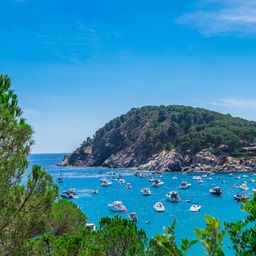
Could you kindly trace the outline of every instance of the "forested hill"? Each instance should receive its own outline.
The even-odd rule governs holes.
[[[215,165],[228,156],[239,157],[253,157],[256,148],[256,122],[249,121],[239,118],[235,118],[228,114],[227,115],[199,108],[172,105],[170,106],[147,106],[140,108],[133,108],[128,113],[114,119],[109,122],[102,128],[98,130],[92,138],[87,138],[87,140],[68,157],[63,160],[62,165],[96,166],[119,167],[139,167],[147,169],[151,169],[162,163],[152,163],[159,161],[167,161],[168,163],[160,168],[155,169],[181,169],[186,166],[190,166],[192,163],[196,164],[194,160],[198,154],[204,158],[217,158]]]

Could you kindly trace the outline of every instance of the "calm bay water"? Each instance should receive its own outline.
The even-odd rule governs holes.
[[[115,200],[119,200],[123,202],[127,209],[127,213],[119,213],[125,218],[129,212],[134,211],[137,213],[139,220],[137,225],[145,230],[149,238],[158,233],[163,233],[163,226],[169,226],[175,217],[177,221],[176,230],[176,235],[177,241],[184,237],[194,238],[193,231],[195,227],[205,228],[204,217],[207,213],[220,219],[222,223],[225,221],[235,221],[244,217],[245,213],[241,212],[239,203],[233,200],[233,195],[241,191],[232,187],[234,183],[240,184],[243,180],[247,180],[247,184],[250,189],[247,193],[251,198],[252,194],[252,189],[256,184],[249,182],[251,178],[242,178],[242,174],[235,174],[231,177],[226,174],[216,174],[212,176],[212,180],[203,179],[205,183],[201,184],[191,178],[197,174],[191,174],[185,175],[175,172],[167,173],[160,179],[164,181],[164,185],[158,188],[152,188],[148,179],[151,175],[146,178],[140,178],[133,176],[133,172],[128,170],[115,170],[100,168],[55,167],[63,158],[63,154],[36,154],[29,157],[30,167],[35,164],[39,164],[49,172],[54,178],[56,182],[61,170],[65,181],[60,185],[60,192],[74,187],[78,192],[77,198],[72,199],[84,213],[88,216],[88,220],[97,224],[100,218],[104,216],[111,216],[115,215],[108,210],[107,204]],[[100,184],[100,177],[106,177],[108,171],[113,171],[117,174],[123,174],[126,183],[131,183],[133,188],[131,190],[127,190],[124,185],[120,185],[114,181],[111,186],[103,188]],[[177,190],[181,196],[181,201],[177,203],[171,203],[166,200],[165,194],[172,190]],[[202,207],[199,213],[189,213],[190,204],[184,201],[188,199],[202,205]],[[223,197],[214,197],[209,194],[209,189],[215,186],[220,186],[224,193]],[[167,212],[161,213],[156,213],[153,209],[153,204],[160,200],[165,206]],[[140,193],[141,187],[150,187],[152,195],[148,197],[143,197]],[[186,190],[182,190],[178,189],[180,182],[184,180],[192,184],[190,188]],[[202,255],[197,253],[199,247],[195,246],[188,255]],[[90,194],[91,188],[99,188],[99,194],[95,195]],[[227,256],[233,254],[226,248]],[[236,176],[240,176],[241,180],[236,180]],[[145,224],[149,219],[152,224]],[[172,180],[175,175],[177,180]],[[225,180],[225,184],[221,183]]]

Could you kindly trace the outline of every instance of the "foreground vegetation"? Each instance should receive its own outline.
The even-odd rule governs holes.
[[[224,255],[223,249],[223,239],[225,235],[229,236],[232,243],[230,248],[234,255],[255,255],[256,249],[256,196],[250,201],[244,203],[242,209],[248,213],[247,219],[233,223],[226,223],[221,230],[219,220],[209,216],[205,216],[206,226],[205,230],[195,229],[196,240],[183,239],[180,243],[176,243],[174,230],[175,222],[165,230],[165,234],[156,236],[148,241],[144,231],[138,229],[135,223],[119,217],[109,218],[101,218],[97,232],[86,227],[86,217],[76,205],[71,202],[58,199],[58,187],[53,181],[52,177],[39,166],[33,166],[28,178],[24,178],[25,171],[28,166],[27,158],[32,142],[32,129],[22,117],[22,112],[18,105],[17,96],[10,88],[10,78],[2,75],[0,79],[0,199],[0,255],[36,255],[67,256],[71,255],[92,256],[128,256],[132,255],[169,256],[176,256],[185,255],[194,244],[201,242],[205,255]]]

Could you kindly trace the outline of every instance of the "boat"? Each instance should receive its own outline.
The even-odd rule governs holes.
[[[243,175],[242,178],[248,178],[250,176],[246,175]]]
[[[135,176],[139,177],[140,176],[140,172],[135,172],[134,175]]]
[[[218,186],[214,187],[214,188],[209,190],[209,192],[213,195],[218,195],[219,196],[223,194],[223,192],[220,187],[216,187]]]
[[[93,231],[96,231],[96,225],[92,222],[87,222],[85,225],[85,226]]]
[[[191,184],[185,181],[182,181],[179,187],[181,189],[186,189],[190,187],[191,185]]]
[[[121,201],[115,201],[113,202],[108,204],[108,207],[110,211],[115,212],[126,212],[126,208]]]
[[[195,180],[201,180],[203,178],[200,176],[193,176],[192,179]]]
[[[177,177],[175,176],[173,176],[173,180],[177,180]]]
[[[156,179],[153,178],[149,178],[149,182],[152,182]]]
[[[91,191],[91,194],[98,194],[99,192],[97,188],[93,188]]]
[[[232,177],[233,175],[233,173],[229,173],[229,176]]]
[[[125,183],[125,180],[121,178],[122,179],[119,179],[118,183],[121,185]]]
[[[246,191],[249,190],[249,187],[244,183],[239,186],[240,188],[241,189]]]
[[[153,181],[152,186],[153,187],[158,187],[164,184],[164,182],[159,179],[157,179]]]
[[[198,183],[200,184],[204,183],[202,179],[197,180]]]
[[[144,196],[148,196],[151,195],[151,192],[149,188],[142,188],[141,190],[141,194]]]
[[[136,213],[137,212],[133,212],[129,213],[129,217],[128,215],[129,220],[136,222],[138,221],[138,217]]]
[[[239,194],[234,195],[234,199],[238,201],[243,201],[248,200],[248,196],[244,194],[239,193]]]
[[[166,196],[168,200],[172,202],[176,202],[180,201],[180,197],[177,191],[171,191],[167,193]]]
[[[126,185],[126,189],[132,189],[132,187],[131,183],[127,183]]]
[[[254,192],[256,192],[256,187],[255,187],[251,190]]]
[[[165,209],[164,205],[160,202],[156,202],[153,207],[155,211],[160,212],[164,212],[165,210]]]
[[[106,179],[104,179],[103,181],[102,179],[101,186],[106,187],[112,184],[112,182]]]
[[[58,183],[63,183],[64,180],[62,174],[62,170],[60,170],[60,176],[58,178]]]
[[[250,179],[250,182],[253,183],[255,182],[255,179]]]
[[[197,212],[201,209],[201,205],[197,204],[192,204],[192,205],[189,210],[191,212]]]
[[[71,189],[64,191],[59,195],[63,198],[69,199],[74,198],[74,196],[77,194],[75,189]]]

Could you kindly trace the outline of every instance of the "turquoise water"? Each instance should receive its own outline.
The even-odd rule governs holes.
[[[186,175],[174,172],[164,174],[161,180],[164,181],[164,185],[157,188],[153,188],[148,180],[151,175],[146,178],[141,178],[133,176],[133,172],[128,170],[113,170],[101,168],[94,168],[56,167],[56,164],[63,159],[63,154],[38,154],[29,156],[30,165],[37,164],[42,166],[56,179],[56,183],[61,169],[64,177],[64,183],[60,184],[60,192],[72,188],[76,188],[78,192],[77,198],[72,199],[78,206],[88,217],[88,221],[93,221],[96,225],[102,216],[111,216],[115,215],[108,210],[107,204],[115,200],[119,200],[123,202],[127,209],[127,213],[119,213],[125,218],[129,212],[134,211],[137,213],[139,220],[137,225],[145,230],[149,238],[153,236],[157,233],[163,233],[163,226],[169,226],[175,217],[177,221],[176,230],[176,237],[178,242],[183,237],[194,238],[193,231],[195,226],[204,228],[204,215],[209,214],[219,218],[222,222],[227,221],[235,221],[244,217],[245,215],[240,209],[240,204],[233,199],[233,195],[241,191],[232,187],[234,183],[240,184],[243,180],[247,180],[247,184],[250,189],[247,193],[251,198],[252,194],[252,189],[256,184],[249,182],[251,178],[242,178],[242,174],[236,174],[230,178],[227,173],[211,175],[212,180],[203,179],[205,183],[201,184],[191,178],[196,174]],[[100,177],[106,177],[106,172],[113,171],[117,174],[122,174],[126,182],[132,183],[132,190],[127,190],[124,185],[120,185],[114,181],[110,187],[101,187],[100,182]],[[171,190],[177,190],[181,196],[181,201],[177,203],[171,203],[166,200],[165,194]],[[184,201],[188,199],[202,205],[202,207],[199,213],[189,213],[190,204]],[[220,186],[224,193],[223,197],[215,197],[209,194],[209,189],[215,186]],[[164,205],[167,210],[163,213],[156,213],[153,209],[153,204],[160,200]],[[148,197],[143,197],[140,193],[141,187],[150,187],[152,195]],[[184,180],[192,184],[190,188],[186,190],[182,190],[178,189],[179,183]],[[100,193],[96,195],[92,195],[88,192],[93,188],[98,188]],[[197,254],[198,248],[196,247],[187,255],[203,255]],[[227,256],[233,254],[226,248]],[[236,180],[237,175],[241,177],[241,180]],[[145,224],[149,219],[152,224]],[[175,175],[177,180],[172,180]],[[225,184],[221,183],[225,180]]]

